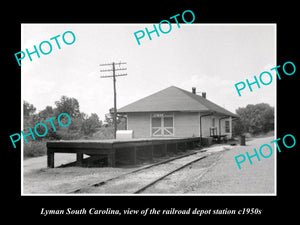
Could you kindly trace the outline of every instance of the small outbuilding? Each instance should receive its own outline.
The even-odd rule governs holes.
[[[174,86],[172,86],[118,109],[118,114],[126,115],[127,119],[127,129],[133,131],[135,138],[143,138],[174,137],[211,137],[216,138],[223,137],[232,138],[232,119],[237,118],[237,115],[210,101],[206,97],[206,93],[203,92],[201,96],[196,94],[196,88],[192,88],[191,92],[179,88]]]

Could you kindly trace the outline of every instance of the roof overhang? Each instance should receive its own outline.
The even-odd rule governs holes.
[[[140,113],[154,113],[171,112],[179,112],[196,113],[201,113],[210,114],[214,116],[229,117],[235,118],[239,118],[239,116],[235,114],[231,113],[230,114],[226,114],[214,111],[206,110],[199,111],[195,110],[168,110],[160,111],[155,110],[151,111],[130,111],[126,112],[122,111],[120,112],[116,112],[119,114],[123,114]]]

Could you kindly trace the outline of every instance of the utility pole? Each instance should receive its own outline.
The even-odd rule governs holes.
[[[126,64],[126,62],[121,62],[117,63],[113,62],[112,63],[104,64],[100,64],[100,66],[112,66],[112,69],[99,70],[101,71],[99,72],[113,72],[113,74],[111,75],[105,75],[100,77],[103,78],[108,78],[112,77],[113,79],[113,83],[114,101],[114,112],[113,116],[114,130],[114,138],[116,138],[117,126],[117,111],[116,90],[116,77],[121,76],[127,76],[127,74],[117,74],[114,72],[122,70],[126,70],[128,68],[122,68],[120,67],[122,64]],[[116,68],[116,64],[117,66],[118,64],[120,68]]]

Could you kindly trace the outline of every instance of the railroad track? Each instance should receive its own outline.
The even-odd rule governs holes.
[[[189,153],[146,166],[137,169],[127,173],[102,181],[77,189],[73,191],[69,192],[69,194],[82,193],[91,193],[124,194],[140,194],[144,192],[149,188],[153,186],[160,181],[166,178],[172,174],[194,163],[207,157],[209,154],[197,151],[194,151]]]

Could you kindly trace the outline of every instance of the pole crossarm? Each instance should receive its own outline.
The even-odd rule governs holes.
[[[102,78],[108,78],[113,77],[115,76],[109,75],[105,76],[99,76]],[[122,76],[127,76],[127,74],[116,74],[115,77]]]
[[[118,62],[120,63],[116,62],[118,63],[113,62],[113,63],[99,64],[101,66],[111,66],[113,64],[117,65],[120,64],[118,65],[128,64],[125,62]]]
[[[100,70],[100,72],[111,72],[114,70],[110,69],[106,69],[108,70]],[[119,69],[115,69],[115,71],[123,70],[127,70],[127,68],[117,68]]]

